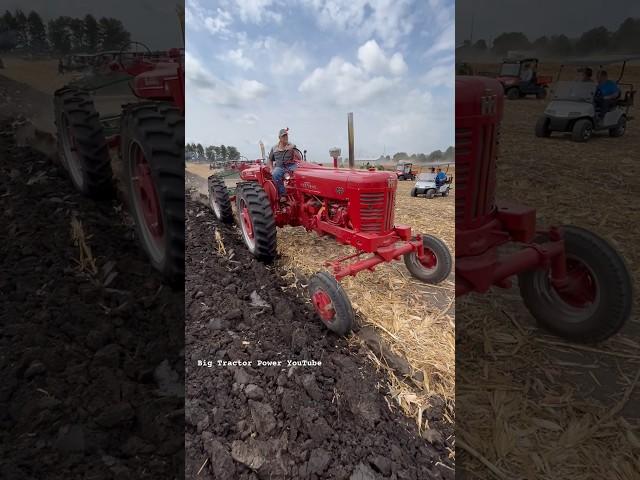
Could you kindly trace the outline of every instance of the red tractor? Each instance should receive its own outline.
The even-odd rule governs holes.
[[[488,78],[459,76],[456,80],[456,167],[457,171],[456,210],[456,296],[472,292],[485,293],[493,286],[510,288],[513,275],[518,275],[519,290],[525,305],[539,324],[558,335],[570,340],[588,343],[602,341],[617,332],[630,317],[632,304],[632,284],[630,274],[622,258],[609,243],[589,231],[573,226],[541,228],[536,222],[535,208],[508,203],[497,204],[495,198],[497,160],[500,124],[503,112],[503,89],[498,81]]]
[[[312,302],[323,323],[332,331],[344,336],[351,328],[355,317],[348,297],[338,282],[343,278],[365,270],[374,270],[375,265],[403,258],[407,268],[414,277],[426,283],[440,283],[450,275],[452,264],[451,254],[445,244],[438,238],[424,234],[412,234],[411,227],[394,223],[394,216],[397,179],[395,172],[373,172],[353,169],[354,155],[350,155],[349,164],[351,168],[329,168],[301,161],[293,174],[285,178],[286,202],[279,202],[276,186],[272,179],[270,166],[257,165],[241,172],[241,180],[232,196],[221,178],[215,175],[208,178],[210,203],[216,217],[222,222],[234,223],[232,202],[235,202],[237,218],[246,246],[253,255],[264,261],[272,261],[276,256],[276,227],[301,226],[320,235],[330,235],[340,243],[352,246],[357,250],[354,254],[326,262],[331,271],[317,273],[310,279],[309,286]],[[366,254],[372,254],[367,258],[359,259]]]
[[[54,99],[55,118],[61,162],[68,171],[74,185],[82,193],[94,198],[103,198],[113,196],[112,154],[120,160],[124,186],[127,193],[129,208],[134,218],[138,236],[154,267],[173,283],[180,284],[184,277],[184,110],[185,104],[184,79],[184,51],[176,48],[161,54],[152,52],[142,44],[135,42],[136,46],[143,46],[144,52],[131,52],[128,46],[121,50],[109,67],[115,75],[128,81],[131,91],[138,101],[122,105],[118,114],[100,118],[91,92],[97,89],[95,85],[88,87],[80,81],[57,90]]]

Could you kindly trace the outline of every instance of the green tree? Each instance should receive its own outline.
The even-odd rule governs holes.
[[[573,48],[572,43],[566,35],[562,34],[556,36],[552,36],[549,41],[548,51],[553,53],[558,56],[567,56],[572,54]]]
[[[48,21],[48,39],[52,49],[55,53],[62,54],[68,54],[71,50],[71,42],[67,28],[67,23],[64,17],[59,17]]]
[[[99,48],[102,50],[119,50],[126,44],[130,42],[130,34],[124,27],[121,21],[114,18],[108,18],[104,17],[99,20]]]
[[[198,143],[196,146],[196,152],[199,157],[204,157],[205,153],[202,144]]]
[[[394,163],[399,161],[401,160],[405,160],[409,157],[408,156],[406,152],[398,152],[393,155],[392,160]]]
[[[81,52],[85,51],[86,47],[85,40],[85,25],[83,20],[78,18],[70,18],[68,22],[68,28],[71,35],[72,47],[73,51],[77,52]]]
[[[92,15],[88,14],[84,17],[84,26],[85,44],[87,51],[92,52],[97,52],[100,38],[100,34],[99,27],[97,20]]]
[[[0,51],[7,51],[11,50],[17,46],[18,40],[16,25],[13,15],[7,10],[1,18],[0,16]]]
[[[28,29],[27,17],[22,10],[15,10],[14,19],[14,27],[16,31],[17,39],[17,47],[27,48],[29,44]]]
[[[532,45],[533,49],[539,52],[545,52],[548,50],[549,44],[549,38],[546,36],[542,36],[538,38],[532,43]]]
[[[640,45],[640,18],[629,18],[631,17],[625,19],[619,27],[617,31],[613,33],[611,43],[613,47],[616,50],[620,52],[628,52],[633,50],[633,45]]]
[[[227,153],[228,159],[232,161],[236,161],[240,159],[240,154],[236,147],[232,146],[228,146],[230,147],[227,147]]]
[[[478,51],[481,52],[483,52],[487,50],[487,45],[485,40],[483,39],[478,39],[480,40],[476,41],[473,48]]]
[[[39,14],[32,10],[27,17],[27,24],[29,43],[29,47],[32,51],[39,52],[45,52],[48,48],[47,35],[45,26]]]
[[[205,155],[208,161],[215,161],[216,159],[215,154],[214,147],[210,145],[211,146],[207,146],[205,150]]]
[[[225,146],[226,145],[220,145],[219,150],[220,158],[225,162],[229,160],[227,149]]]
[[[575,49],[578,54],[590,54],[599,51],[605,51],[609,49],[611,34],[605,27],[601,26],[587,31],[582,34],[577,43]]]
[[[493,42],[493,48],[494,52],[501,55],[505,55],[510,50],[525,50],[530,48],[530,42],[524,33],[520,32],[505,32],[496,37]]]

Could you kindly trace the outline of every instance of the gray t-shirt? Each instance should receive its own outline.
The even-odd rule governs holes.
[[[296,145],[290,143],[283,147],[278,144],[274,145],[271,150],[269,156],[269,161],[274,163],[275,167],[281,167],[285,165],[289,165],[295,163],[296,159],[301,160],[298,152],[294,150]]]

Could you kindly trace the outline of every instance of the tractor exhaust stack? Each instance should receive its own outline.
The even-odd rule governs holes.
[[[348,112],[348,146],[349,150],[348,154],[349,154],[348,160],[350,169],[354,169],[355,167],[354,141],[353,112]]]

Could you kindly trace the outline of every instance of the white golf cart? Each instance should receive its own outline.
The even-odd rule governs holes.
[[[547,106],[543,114],[538,120],[535,127],[535,136],[540,137],[549,137],[553,131],[571,133],[572,139],[577,142],[587,142],[596,131],[608,131],[610,136],[617,137],[624,135],[627,123],[631,118],[629,114],[634,98],[635,90],[633,84],[621,82],[627,61],[640,59],[640,57],[625,57],[625,58],[596,61],[592,60],[584,61],[572,61],[562,64],[552,91],[552,100]],[[559,80],[563,67],[570,66],[582,67],[582,71],[590,65],[599,65],[599,69],[593,73],[595,78],[604,66],[619,63],[623,64],[616,82],[619,89],[618,97],[613,100],[603,101],[599,96],[596,82],[579,80]]]
[[[416,197],[420,195],[425,195],[425,197],[430,199],[437,195],[444,197],[449,195],[453,178],[448,176],[444,183],[440,184],[436,182],[436,172],[427,172],[418,174],[417,181],[415,185],[410,192],[411,197]]]

